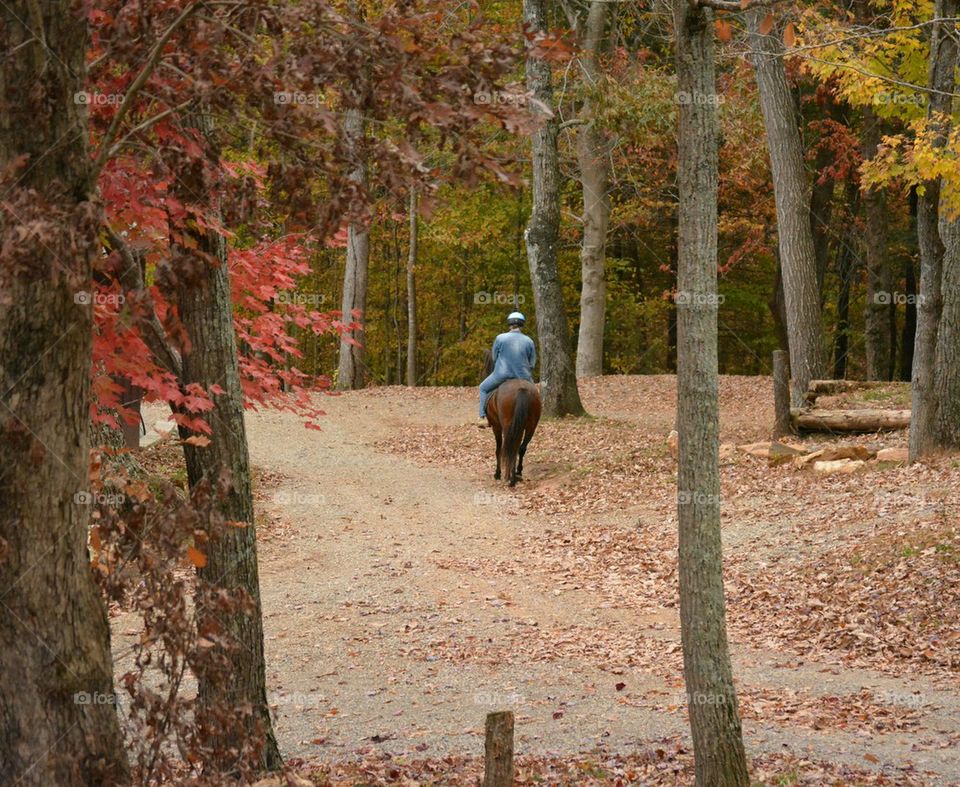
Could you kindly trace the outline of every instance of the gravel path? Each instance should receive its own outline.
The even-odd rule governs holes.
[[[538,565],[498,575],[470,568],[473,561],[501,558],[514,565],[524,537],[535,537],[540,525],[511,505],[506,487],[493,483],[490,465],[467,475],[447,466],[425,467],[373,447],[405,424],[423,423],[470,428],[473,390],[449,389],[440,397],[413,396],[398,388],[325,397],[321,432],[304,429],[294,416],[272,412],[248,414],[248,430],[253,462],[283,479],[268,494],[266,513],[288,525],[260,545],[261,580],[267,637],[268,678],[281,748],[287,757],[335,759],[376,750],[434,756],[457,752],[481,754],[483,717],[489,709],[511,707],[517,712],[517,746],[520,753],[571,753],[601,748],[616,751],[687,732],[685,715],[675,709],[681,690],[678,620],[672,608],[652,614],[616,607],[588,589],[563,587]],[[960,784],[960,707],[955,693],[936,688],[924,678],[894,679],[868,671],[798,660],[734,640],[735,675],[747,694],[821,696],[855,694],[866,687],[904,704],[922,696],[921,727],[881,734],[852,725],[847,731],[779,723],[761,714],[744,722],[746,744],[752,752],[789,750],[817,759],[882,769],[891,774],[914,767],[931,784]],[[586,630],[626,634],[655,653],[650,666],[611,673],[576,649],[553,645],[558,633]],[[740,424],[750,437],[757,418],[750,409],[724,416],[724,429]],[[661,398],[644,416],[672,424],[672,401]],[[548,457],[539,457],[533,442],[525,475],[532,479]],[[629,526],[629,511],[615,518]],[[741,540],[732,532],[727,549]],[[762,397],[750,407],[767,407]]]

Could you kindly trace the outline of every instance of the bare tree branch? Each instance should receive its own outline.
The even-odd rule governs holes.
[[[92,188],[113,151],[113,143],[119,131],[120,125],[129,111],[143,86],[152,74],[161,58],[165,46],[176,30],[203,4],[201,0],[197,0],[185,8],[155,43],[142,69],[126,91],[123,100],[108,129],[101,143],[101,147],[90,173],[90,184]]]
[[[122,237],[110,225],[105,225],[110,247],[119,254],[124,264],[124,269],[118,278],[126,292],[136,292],[147,309],[147,314],[139,316],[137,323],[143,340],[160,365],[179,379],[182,377],[182,362],[179,354],[169,343],[165,331],[156,314],[152,297],[145,285],[140,264]]]

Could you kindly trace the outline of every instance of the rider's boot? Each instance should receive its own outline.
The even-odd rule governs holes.
[[[480,416],[477,422],[477,426],[480,428],[488,428],[489,424],[486,416]]]

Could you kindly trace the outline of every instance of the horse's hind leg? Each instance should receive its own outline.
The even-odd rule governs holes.
[[[518,461],[515,475],[519,480],[522,476],[523,468],[523,461],[526,449],[532,437],[531,433],[527,432],[518,450]]]
[[[494,477],[495,480],[501,480],[501,460],[502,438],[502,432],[498,424],[494,429],[496,444],[496,469]]]

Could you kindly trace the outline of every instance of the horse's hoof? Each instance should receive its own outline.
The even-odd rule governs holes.
[[[513,478],[509,483],[510,488],[511,487],[513,487],[516,485],[517,479],[518,478]]]

